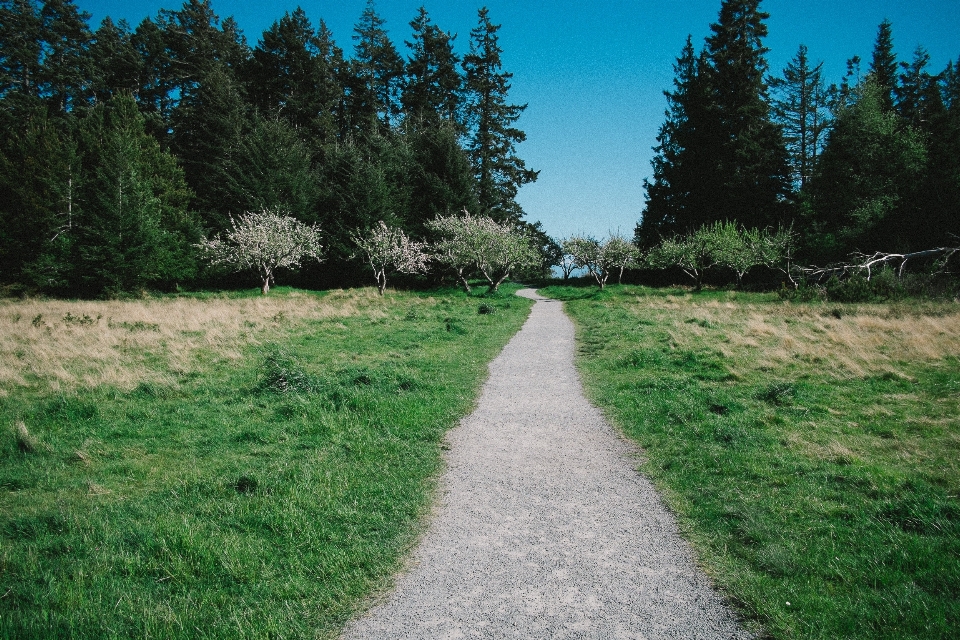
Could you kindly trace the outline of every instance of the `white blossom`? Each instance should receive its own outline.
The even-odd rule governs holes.
[[[589,274],[593,276],[602,290],[612,272],[619,270],[619,276],[618,281],[622,281],[622,276],[625,269],[637,264],[639,257],[639,251],[636,246],[620,235],[612,234],[602,242],[590,237],[580,236],[574,236],[564,242],[563,249],[565,253],[573,256],[574,263],[577,268],[586,268]]]
[[[218,235],[197,245],[212,265],[225,265],[240,270],[252,270],[257,272],[262,282],[262,294],[267,294],[277,268],[298,268],[305,258],[321,259],[320,229],[315,225],[309,227],[292,217],[267,209],[258,212],[247,212],[236,219],[231,216],[231,227],[222,238]]]
[[[429,256],[426,252],[426,243],[414,242],[402,230],[389,227],[382,220],[365,236],[353,234],[353,240],[365,255],[376,279],[379,293],[383,296],[386,286],[386,275],[388,271],[411,274],[426,272]]]
[[[542,257],[529,236],[508,223],[499,223],[486,216],[473,217],[465,209],[462,216],[441,216],[428,223],[429,227],[440,235],[441,239],[434,245],[434,256],[436,260],[452,268],[468,292],[470,288],[467,279],[472,268],[479,271],[487,281],[490,291],[496,291],[515,269],[539,265],[542,261]]]

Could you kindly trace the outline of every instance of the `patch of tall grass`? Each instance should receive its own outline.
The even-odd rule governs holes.
[[[274,290],[269,297],[218,296],[109,302],[21,301],[0,303],[0,385],[0,549],[0,638],[253,638],[332,637],[367,596],[387,582],[416,535],[440,467],[443,436],[471,407],[489,362],[522,324],[531,304],[524,299],[482,298],[498,312],[477,314],[478,299],[453,291],[378,294],[369,289],[318,294]]]
[[[956,303],[912,302],[861,304],[784,302],[774,295],[651,289],[623,286],[604,290],[552,286],[541,292],[564,300],[578,327],[579,363],[590,396],[618,426],[644,448],[642,468],[657,484],[698,551],[702,563],[750,620],[774,638],[954,638],[960,626],[960,308]]]

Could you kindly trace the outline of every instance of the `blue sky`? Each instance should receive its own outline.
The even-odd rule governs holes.
[[[666,104],[662,91],[672,86],[673,64],[689,33],[698,49],[719,13],[720,0],[487,0],[492,21],[499,24],[505,70],[514,73],[511,102],[529,105],[518,125],[529,137],[517,150],[528,166],[541,172],[538,181],[522,188],[518,199],[530,220],[541,220],[547,232],[559,238],[580,232],[601,236],[618,231],[630,236],[643,208],[642,180],[650,175],[652,151]],[[778,73],[805,43],[813,60],[823,60],[827,84],[841,80],[847,59],[858,54],[868,62],[879,24],[885,17],[892,22],[895,50],[900,60],[909,61],[918,44],[927,48],[935,73],[960,57],[960,0],[765,0],[760,7],[770,14],[766,44],[771,71]],[[219,17],[234,16],[252,47],[266,28],[286,12],[302,5],[315,26],[324,19],[340,47],[352,52],[352,31],[367,0],[296,1],[211,0]],[[398,49],[405,54],[404,40],[410,38],[409,22],[423,3],[435,24],[458,35],[458,51],[465,51],[482,1],[379,0],[376,5]],[[76,0],[78,7],[92,14],[94,27],[106,16],[125,19],[133,26],[162,8],[179,8],[177,0]]]

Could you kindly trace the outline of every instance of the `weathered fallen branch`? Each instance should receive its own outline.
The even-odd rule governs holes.
[[[960,247],[941,247],[932,249],[902,254],[877,252],[871,255],[863,254],[853,254],[857,262],[830,265],[825,267],[796,268],[807,280],[813,280],[819,283],[825,278],[842,275],[847,276],[860,272],[866,271],[866,280],[870,280],[874,269],[879,266],[895,266],[898,278],[902,277],[909,261],[927,258],[938,258],[944,270],[952,257],[960,252]]]

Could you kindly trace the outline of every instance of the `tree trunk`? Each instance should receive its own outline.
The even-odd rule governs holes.
[[[463,269],[458,269],[457,272],[458,279],[463,286],[467,294],[471,293],[471,288],[467,279],[464,275]]]
[[[377,274],[377,278],[378,292],[380,296],[383,296],[384,294],[387,282],[386,278],[385,271],[382,271]]]
[[[490,281],[488,293],[494,293],[498,291],[499,287],[509,276],[509,272],[507,272],[498,280],[494,283],[492,280]]]

